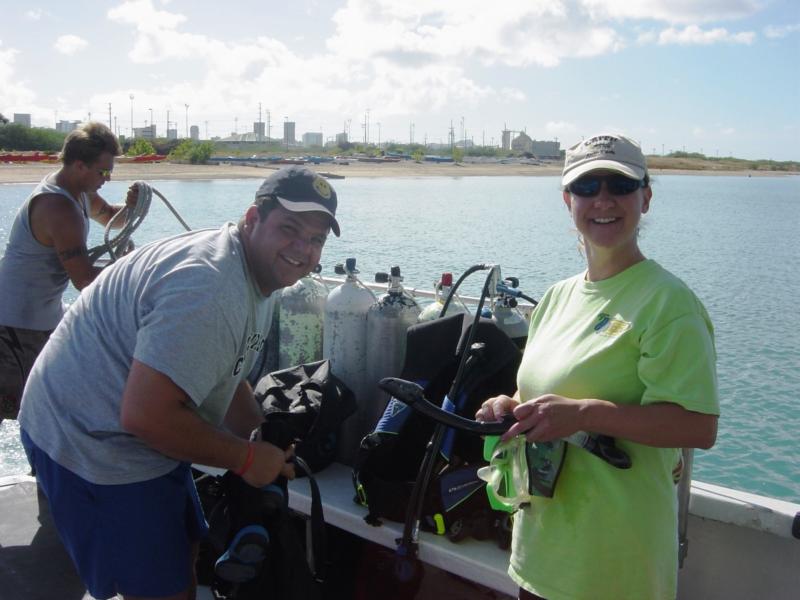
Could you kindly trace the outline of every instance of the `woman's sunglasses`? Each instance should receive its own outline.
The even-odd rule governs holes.
[[[601,176],[597,175],[587,175],[579,178],[568,185],[567,188],[570,193],[576,196],[585,197],[593,197],[599,195],[604,180],[609,194],[616,196],[627,195],[645,186],[644,180],[632,179],[623,175],[618,174]]]

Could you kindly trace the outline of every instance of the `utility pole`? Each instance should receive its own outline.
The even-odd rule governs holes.
[[[262,105],[260,101],[259,104],[259,120],[258,118],[259,126],[259,130],[261,129],[260,124],[261,126],[262,120]],[[260,139],[261,136],[260,132],[257,141],[264,141]]]
[[[188,115],[188,113],[189,104],[185,103],[185,125],[186,129],[185,131],[186,135],[185,136],[187,140],[189,137]]]
[[[379,122],[377,123],[378,131],[378,149],[380,152],[381,148],[381,123]]]
[[[153,129],[153,137],[155,137],[155,131],[154,127],[155,127],[153,116],[153,109],[151,108],[149,108],[150,116],[150,122],[151,126]]]
[[[109,101],[108,105],[109,117],[109,128],[113,127],[112,126],[112,105]]]
[[[170,110],[168,107],[166,110],[166,137],[169,137],[169,131],[170,123],[169,116]]]
[[[129,94],[131,109],[130,122],[131,123],[130,127],[130,131],[131,139],[133,139],[134,135],[133,111],[133,104],[134,96],[131,92],[131,94]]]
[[[270,111],[268,110],[266,111],[267,119],[267,142],[269,142],[271,138],[271,136]]]
[[[238,136],[238,116],[235,116],[234,119],[235,123],[234,134],[237,134]]]

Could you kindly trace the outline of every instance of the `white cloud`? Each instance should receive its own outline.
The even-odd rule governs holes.
[[[545,124],[545,130],[548,134],[555,135],[562,135],[577,132],[578,128],[576,124],[564,121],[550,121]]]
[[[749,16],[760,10],[764,4],[764,0],[578,0],[580,4],[594,20],[622,20],[626,19],[641,20],[653,20],[682,24],[737,19]]]
[[[796,32],[800,32],[800,23],[781,26],[768,26],[764,28],[764,34],[767,38],[774,39],[782,38]]]
[[[78,36],[70,34],[59,36],[52,47],[61,53],[67,55],[72,55],[88,46],[88,42]]]
[[[696,24],[707,17],[730,18],[756,10],[756,0],[609,1],[607,5],[595,0],[503,0],[502,7],[480,0],[403,0],[347,0],[332,16],[332,32],[325,41],[324,50],[316,54],[301,53],[272,37],[242,38],[230,41],[186,31],[187,16],[150,0],[125,0],[107,12],[110,21],[133,28],[135,39],[127,57],[135,64],[173,64],[184,61],[205,74],[200,82],[161,79],[155,91],[132,90],[140,106],[168,105],[170,99],[189,99],[198,114],[245,113],[268,92],[272,114],[326,113],[355,114],[367,107],[379,108],[383,118],[428,112],[460,104],[468,108],[482,102],[524,103],[528,96],[516,86],[501,83],[494,87],[495,76],[485,75],[487,69],[552,68],[567,60],[576,60],[618,52],[626,47],[626,40],[638,30],[621,29],[621,19],[642,19],[651,30],[638,34],[638,43],[708,44],[721,41],[751,43],[754,33],[735,34],[722,29],[701,30]],[[652,21],[692,22],[683,29],[652,30]],[[128,90],[105,93],[106,102],[128,103]]]
[[[31,20],[35,20],[36,21],[40,20],[44,13],[41,9],[32,9],[25,12],[25,17]]]
[[[15,62],[18,51],[12,48],[4,48],[0,40],[0,112],[18,110],[24,107],[29,107],[35,98],[35,94],[24,80],[15,73]],[[29,109],[20,112],[31,112]],[[10,118],[9,114],[5,115]]]
[[[683,29],[669,28],[661,31],[658,37],[658,43],[661,45],[673,44],[684,45],[708,45],[723,42],[745,44],[751,44],[755,38],[755,33],[751,32],[730,33],[724,28],[716,28],[704,30],[695,25],[689,25]]]
[[[729,127],[725,127],[720,130],[720,134],[727,135],[732,135],[736,132],[735,128]]]

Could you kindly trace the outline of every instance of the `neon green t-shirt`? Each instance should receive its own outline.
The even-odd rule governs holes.
[[[621,404],[676,403],[691,411],[719,415],[713,328],[703,305],[685,284],[652,260],[645,260],[606,280],[589,283],[582,274],[560,282],[548,290],[532,316],[529,339],[518,374],[518,386],[523,402],[548,392],[574,398],[598,398]],[[677,497],[672,475],[680,450],[651,447],[619,439],[616,444],[631,456],[632,468],[619,470],[576,446],[568,450],[553,498],[534,498],[532,505],[516,512],[509,574],[518,585],[549,600],[666,600],[675,598],[677,575]]]

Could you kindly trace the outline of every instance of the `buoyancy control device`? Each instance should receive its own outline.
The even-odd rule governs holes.
[[[425,391],[425,396],[449,411],[471,419],[484,399],[499,394],[513,394],[516,388],[516,373],[522,356],[518,347],[491,320],[482,320],[464,329],[465,314],[459,314],[415,325],[408,329],[406,358],[401,377],[419,384]],[[377,525],[383,518],[400,522],[406,519],[413,488],[435,424],[393,397],[374,430],[362,440],[353,473],[356,501],[368,508],[367,521]],[[420,523],[422,529],[446,535],[455,541],[468,534],[481,539],[494,535],[503,547],[508,543],[507,515],[500,515],[489,507],[484,482],[477,475],[477,470],[484,465],[481,438],[448,430],[445,434],[433,469],[434,475],[424,499]],[[450,400],[447,395],[464,353],[468,353],[466,370],[457,397]],[[466,347],[471,327],[477,327],[471,346]]]

